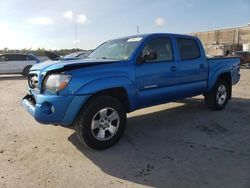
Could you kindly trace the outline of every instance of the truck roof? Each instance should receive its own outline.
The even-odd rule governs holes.
[[[196,38],[195,36],[183,34],[166,33],[150,33],[148,34],[141,34],[128,36],[117,38],[115,39],[121,39],[130,38],[141,37],[145,38],[155,36],[162,36],[164,35],[169,36],[184,37],[192,38]]]

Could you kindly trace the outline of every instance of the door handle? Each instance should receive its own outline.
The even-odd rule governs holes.
[[[173,66],[169,69],[174,72],[177,70],[176,66]]]
[[[205,65],[204,64],[200,64],[200,68],[203,69],[205,68]]]

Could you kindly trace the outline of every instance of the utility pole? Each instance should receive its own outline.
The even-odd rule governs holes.
[[[75,47],[77,51],[77,42],[78,44],[77,35],[77,22],[75,22]]]
[[[139,35],[140,31],[139,30],[139,26],[137,26],[137,35]]]

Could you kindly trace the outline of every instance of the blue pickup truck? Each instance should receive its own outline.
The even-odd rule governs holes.
[[[206,57],[203,47],[199,39],[191,36],[174,34],[149,34],[132,36],[108,41],[102,44],[85,59],[71,60],[59,60],[37,64],[32,67],[28,76],[29,92],[22,100],[22,104],[33,117],[39,122],[45,124],[51,124],[67,126],[74,125],[76,134],[80,141],[95,149],[104,149],[109,147],[116,143],[123,134],[126,126],[126,114],[141,108],[147,107],[203,94],[206,103],[209,108],[215,110],[220,110],[224,108],[231,97],[232,89],[232,85],[236,84],[240,78],[240,58],[217,58],[211,59]]]

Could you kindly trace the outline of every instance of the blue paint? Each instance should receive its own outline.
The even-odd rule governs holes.
[[[133,37],[142,37],[141,41],[130,57],[126,60],[94,59],[81,59],[53,61],[49,61],[32,66],[30,74],[38,74],[38,90],[30,89],[31,94],[37,103],[33,107],[29,100],[23,99],[22,104],[38,122],[49,124],[69,125],[73,122],[80,110],[91,96],[96,93],[106,89],[119,88],[123,88],[126,92],[129,102],[129,111],[133,111],[137,109],[150,106],[164,103],[198,95],[211,91],[216,81],[222,74],[227,73],[231,75],[232,85],[236,84],[240,80],[239,69],[240,62],[239,58],[223,58],[207,59],[200,40],[191,36],[172,34],[150,34],[146,35],[132,36]],[[168,37],[172,44],[173,56],[173,60],[166,62],[138,63],[138,58],[141,51],[148,42],[159,37]],[[50,71],[57,72],[63,72],[71,75],[72,77],[67,87],[63,90],[55,94],[46,91],[43,87],[43,82],[47,75],[53,73]],[[180,37],[195,40],[199,48],[200,55],[197,59],[181,61],[176,39]]]

